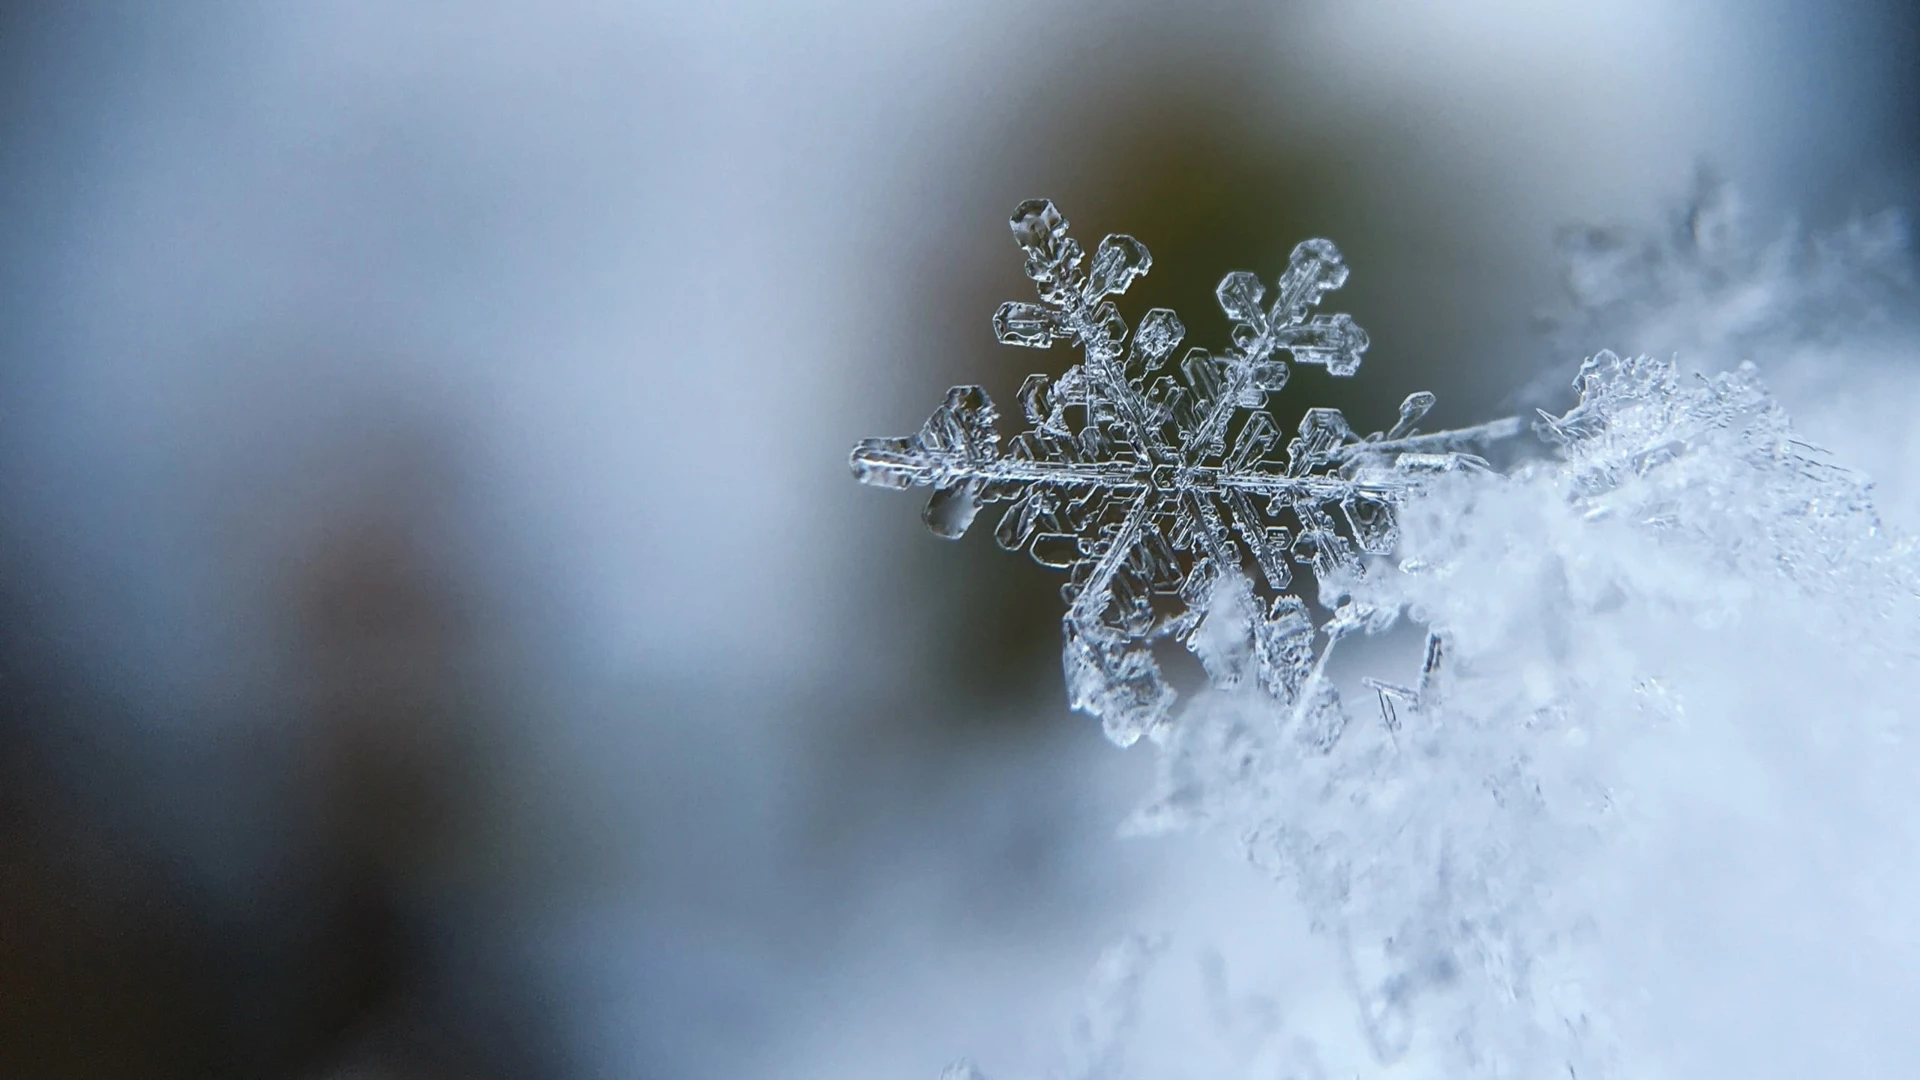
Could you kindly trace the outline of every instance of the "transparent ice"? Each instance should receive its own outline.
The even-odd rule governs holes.
[[[957,539],[987,504],[1006,503],[994,535],[1001,546],[1067,572],[1064,662],[1071,704],[1100,718],[1109,737],[1122,746],[1165,729],[1175,697],[1151,651],[1160,640],[1182,641],[1199,656],[1216,686],[1252,681],[1279,700],[1313,709],[1323,727],[1330,724],[1307,605],[1292,592],[1295,565],[1309,568],[1322,584],[1362,574],[1362,556],[1394,550],[1394,507],[1431,474],[1486,465],[1467,450],[1520,430],[1513,419],[1457,431],[1421,433],[1416,425],[1435,402],[1430,392],[1408,395],[1391,430],[1358,436],[1337,409],[1311,408],[1283,450],[1280,429],[1263,405],[1289,381],[1288,358],[1344,377],[1356,372],[1369,339],[1347,314],[1313,314],[1327,293],[1343,285],[1349,272],[1334,244],[1319,238],[1297,245],[1271,299],[1251,272],[1229,272],[1215,290],[1233,341],[1219,355],[1196,345],[1171,363],[1187,331],[1173,310],[1152,308],[1130,330],[1112,300],[1152,266],[1148,248],[1130,235],[1108,234],[1088,257],[1051,201],[1032,200],[1016,208],[1010,223],[1041,302],[1005,302],[992,318],[1000,342],[1040,348],[1064,341],[1080,348],[1082,360],[1059,376],[1029,375],[1018,394],[1027,428],[1001,452],[994,404],[980,386],[955,386],[916,435],[862,440],[851,455],[853,475],[869,485],[934,488],[922,517],[937,535]],[[1371,617],[1359,608],[1341,608],[1325,631],[1334,639]]]
[[[1920,999],[1920,753],[1909,718],[1920,677],[1920,551],[1877,513],[1869,484],[1800,436],[1752,362],[1705,375],[1672,360],[1599,351],[1578,366],[1572,404],[1537,414],[1531,459],[1496,473],[1467,451],[1518,422],[1424,437],[1410,430],[1430,399],[1411,397],[1400,426],[1363,440],[1311,412],[1284,460],[1237,450],[1261,413],[1258,399],[1198,391],[1221,412],[1165,404],[1194,384],[1274,388],[1288,343],[1343,341],[1339,371],[1358,359],[1358,329],[1287,300],[1253,319],[1245,279],[1230,274],[1221,301],[1240,325],[1233,350],[1157,390],[1139,351],[1171,352],[1171,315],[1143,319],[1125,350],[1102,290],[1146,268],[1144,248],[1116,238],[1104,272],[1081,278],[1049,206],[1029,203],[1015,223],[1047,305],[1008,305],[997,322],[1024,341],[1072,336],[1086,358],[1057,383],[1030,382],[1028,450],[998,455],[984,397],[962,387],[917,437],[862,443],[854,468],[875,482],[936,487],[928,522],[947,534],[988,500],[1042,506],[1070,573],[1067,665],[1077,704],[1101,716],[1118,742],[1152,733],[1159,778],[1129,828],[1146,834],[1186,828],[1226,837],[1292,894],[1290,905],[1333,947],[1361,1052],[1342,1058],[1341,1038],[1290,1017],[1284,995],[1253,1024],[1195,1039],[1138,1002],[1168,944],[1129,938],[1102,959],[1057,1076],[1768,1077],[1914,1075],[1920,1044],[1906,1004]],[[1887,231],[1757,246],[1714,224],[1719,189],[1705,188],[1682,216],[1685,232],[1611,262],[1574,250],[1575,324],[1602,340],[1637,340],[1637,317],[1680,328],[1690,311],[1712,327],[1687,342],[1713,358],[1727,341],[1763,360],[1819,338],[1828,363],[1848,364],[1860,336],[1914,311],[1908,255]],[[1353,720],[1332,689],[1335,642],[1407,622],[1417,630],[1410,674],[1389,680],[1344,674],[1378,693],[1380,712]],[[1172,636],[1199,655],[1213,679],[1176,717],[1144,646]],[[1279,293],[1317,300],[1345,275],[1329,245],[1302,245]],[[1247,531],[1283,529],[1307,545],[1266,543],[1316,574],[1317,609],[1271,573]],[[1285,493],[1252,519],[1232,497],[1263,483]],[[1756,289],[1769,299],[1734,335],[1724,317]],[[1009,512],[1009,546],[1030,546],[1042,529]],[[1355,517],[1344,505],[1358,495],[1380,511]],[[1158,566],[1142,589],[1114,579]],[[1165,564],[1134,553],[1161,538]],[[1778,250],[1829,252],[1782,262]]]

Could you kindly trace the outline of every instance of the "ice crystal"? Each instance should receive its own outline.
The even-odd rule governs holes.
[[[1429,392],[1408,395],[1392,428],[1361,437],[1337,409],[1311,408],[1282,450],[1280,429],[1264,405],[1289,382],[1289,359],[1347,377],[1357,370],[1369,339],[1349,315],[1314,311],[1349,275],[1338,249],[1322,238],[1296,246],[1269,303],[1259,278],[1241,270],[1223,277],[1215,295],[1232,324],[1231,345],[1218,353],[1194,346],[1172,363],[1186,330],[1173,310],[1152,308],[1130,329],[1113,301],[1152,265],[1148,249],[1131,235],[1108,234],[1089,258],[1051,202],[1036,199],[1018,206],[1010,222],[1040,302],[1005,302],[992,317],[1002,343],[1043,348],[1062,341],[1080,348],[1082,359],[1057,378],[1031,374],[1017,395],[1027,427],[1001,451],[995,407],[981,386],[955,386],[916,435],[862,440],[850,456],[853,475],[869,485],[934,488],[922,517],[942,537],[959,538],[985,505],[1007,503],[994,534],[1000,545],[1065,572],[1064,665],[1071,704],[1100,718],[1110,739],[1123,746],[1166,728],[1174,696],[1152,652],[1156,641],[1178,640],[1199,656],[1215,686],[1254,683],[1275,698],[1312,711],[1328,741],[1338,733],[1308,607],[1294,592],[1294,566],[1309,568],[1322,587],[1361,575],[1364,555],[1386,555],[1396,544],[1395,507],[1429,475],[1486,464],[1468,450],[1518,431],[1517,420],[1424,434],[1416,426],[1435,401]],[[1348,605],[1337,610],[1324,629],[1331,639],[1368,621],[1371,613]]]
[[[1192,349],[1178,375],[1160,375],[1182,335],[1171,312],[1150,311],[1130,333],[1108,299],[1149,265],[1139,242],[1113,236],[1087,262],[1047,203],[1028,204],[1014,220],[1043,303],[1005,305],[995,321],[1004,341],[1078,343],[1084,360],[1054,383],[1036,375],[1021,394],[1030,428],[1002,455],[984,393],[959,387],[917,437],[861,443],[853,467],[869,482],[935,488],[928,524],[956,537],[984,503],[1009,501],[1000,539],[1068,572],[1067,666],[1076,704],[1100,715],[1118,742],[1154,733],[1159,777],[1131,828],[1222,833],[1295,895],[1310,925],[1334,945],[1337,989],[1355,1009],[1356,1044],[1274,1019],[1233,1035],[1231,1062],[1176,1039],[1181,1068],[1196,1075],[1577,1077],[1907,1075],[1920,1045],[1904,1006],[1920,989],[1920,878],[1906,871],[1920,832],[1910,689],[1920,683],[1920,548],[1880,520],[1866,482],[1800,436],[1746,355],[1800,365],[1810,342],[1857,373],[1890,346],[1911,357],[1912,265],[1893,218],[1834,237],[1749,243],[1723,190],[1707,186],[1666,241],[1639,243],[1585,230],[1568,276],[1579,310],[1561,324],[1605,342],[1667,335],[1696,354],[1680,360],[1597,351],[1578,367],[1573,405],[1538,413],[1539,455],[1496,473],[1466,451],[1518,422],[1422,436],[1412,429],[1432,398],[1414,394],[1394,429],[1358,439],[1331,410],[1312,410],[1283,457],[1262,397],[1285,382],[1287,359],[1351,374],[1365,339],[1349,319],[1309,311],[1346,273],[1324,241],[1300,245],[1270,308],[1249,276],[1229,275],[1219,290],[1235,343],[1218,358]],[[1126,942],[1102,961],[1063,1076],[1166,1076],[1144,1027],[1168,1021],[1139,1003],[1165,968]],[[1404,619],[1427,633],[1415,677],[1359,680],[1379,694],[1382,723],[1353,725],[1329,687],[1331,650],[1349,632],[1382,630]],[[1171,637],[1197,654],[1212,678],[1174,723],[1149,647]],[[1293,593],[1292,565],[1314,571],[1322,615]],[[1890,393],[1885,408],[1910,417],[1914,396]]]
[[[1854,214],[1824,230],[1774,220],[1745,204],[1736,188],[1706,173],[1657,227],[1629,223],[1561,230],[1563,297],[1542,316],[1559,355],[1578,356],[1605,347],[1626,356],[1644,352],[1675,359],[1682,373],[1728,371],[1749,360],[1763,363],[1769,388],[1790,409],[1801,432],[1875,480],[1881,510],[1911,527],[1920,522],[1920,484],[1905,463],[1920,457],[1920,435],[1910,422],[1911,403],[1920,387],[1910,356],[1920,335],[1920,282],[1909,237],[1910,218],[1896,209]],[[1540,380],[1535,403],[1560,399],[1565,377],[1556,370]]]

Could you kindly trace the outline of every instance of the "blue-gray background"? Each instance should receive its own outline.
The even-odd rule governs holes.
[[[981,381],[1004,403],[1026,370],[1059,370],[1065,357],[995,347],[986,316],[1027,289],[1003,217],[1023,197],[1052,196],[1086,238],[1129,230],[1153,248],[1157,267],[1128,301],[1177,306],[1199,342],[1225,340],[1209,291],[1225,269],[1276,273],[1295,240],[1330,235],[1355,267],[1338,299],[1374,336],[1359,379],[1339,387],[1303,372],[1295,389],[1377,421],[1410,389],[1439,391],[1441,422],[1485,419],[1579,358],[1544,347],[1532,316],[1555,298],[1553,229],[1566,221],[1656,221],[1706,162],[1758,204],[1829,221],[1915,197],[1915,19],[1896,3],[1536,3],[1070,4],[203,3],[10,5],[0,17],[5,232],[0,351],[0,1074],[11,1076],[928,1076],[956,1052],[991,1047],[1011,1060],[1049,1040],[1091,956],[1118,932],[1195,903],[1187,851],[1109,839],[1145,768],[1063,708],[1053,580],[976,535],[949,546],[923,532],[914,501],[854,485],[843,462],[856,437],[911,431],[951,383]]]

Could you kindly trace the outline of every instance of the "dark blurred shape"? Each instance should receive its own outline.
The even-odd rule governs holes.
[[[190,791],[151,775],[113,775],[178,759],[182,746],[156,756],[109,743],[77,755],[68,740],[140,730],[142,703],[113,700],[111,675],[35,647],[37,635],[58,625],[19,558],[6,561],[5,706],[0,883],[0,1075],[100,1077],[518,1077],[552,1075],[535,1002],[515,999],[532,985],[485,922],[488,862],[496,857],[504,818],[487,805],[497,792],[484,771],[493,716],[501,707],[475,599],[485,591],[446,556],[444,508],[457,480],[432,442],[403,436],[362,455],[347,504],[323,508],[287,551],[265,554],[286,576],[280,690],[249,703],[244,671],[231,676],[244,716],[181,771]],[[191,851],[153,822],[195,815],[195,803],[217,814],[264,813],[273,850],[223,886],[195,868]],[[233,823],[213,821],[208,836],[231,831]]]

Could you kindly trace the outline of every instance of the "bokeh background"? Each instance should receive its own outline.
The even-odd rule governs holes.
[[[844,461],[856,438],[913,431],[951,383],[981,382],[1004,403],[1027,371],[1063,369],[1066,356],[996,347],[987,315],[1028,288],[1003,222],[1020,199],[1053,197],[1086,240],[1131,231],[1156,255],[1126,307],[1176,306],[1197,342],[1225,341],[1210,290],[1229,268],[1274,276],[1299,238],[1333,237],[1355,270],[1338,299],[1374,340],[1357,380],[1301,372],[1293,392],[1377,427],[1410,389],[1439,392],[1438,423],[1472,422],[1518,408],[1576,363],[1534,317],[1557,296],[1555,228],[1571,221],[1659,221],[1704,164],[1737,181],[1750,202],[1820,224],[1920,194],[1920,26],[1902,3],[1595,3],[771,4],[336,2],[8,5],[0,16],[5,234],[0,350],[0,1075],[26,1077],[928,1077],[960,1052],[1015,1065],[1046,1056],[1100,947],[1133,927],[1283,924],[1281,893],[1180,842],[1113,839],[1149,764],[1064,708],[1055,580],[979,535],[948,545],[924,532],[913,500],[853,484]]]

